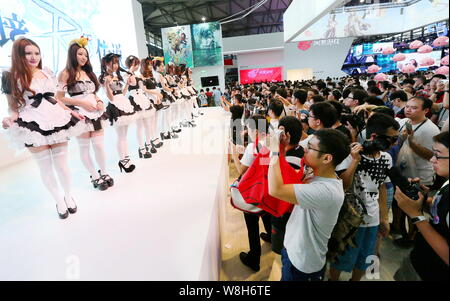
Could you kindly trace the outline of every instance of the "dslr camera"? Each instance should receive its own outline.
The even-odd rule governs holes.
[[[400,189],[405,195],[414,200],[418,200],[419,198],[419,192],[421,192],[425,197],[425,193],[420,187],[419,183],[411,182],[409,182],[407,178],[402,175],[397,167],[392,167],[391,169],[387,171],[387,174],[394,185],[400,188]]]
[[[363,154],[371,154],[375,153],[379,151],[385,151],[389,149],[391,147],[392,143],[388,138],[389,137],[382,136],[378,136],[374,139],[369,141],[365,141],[362,145],[363,149],[361,152]]]

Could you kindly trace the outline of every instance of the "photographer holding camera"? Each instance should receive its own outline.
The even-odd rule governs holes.
[[[433,156],[430,161],[436,174],[443,177],[447,180],[437,193],[434,198],[431,204],[430,213],[431,217],[430,221],[422,214],[423,204],[426,198],[421,192],[419,195],[420,199],[416,200],[407,197],[398,187],[395,195],[396,199],[400,208],[411,218],[414,224],[418,227],[419,231],[415,246],[410,255],[404,261],[393,278],[398,281],[411,281],[415,280],[432,281],[448,281],[449,276],[449,182],[449,131],[441,133],[433,138],[434,142],[433,147]],[[421,189],[428,190],[423,185]]]
[[[398,154],[397,165],[400,169],[402,175],[408,178],[420,178],[421,184],[431,187],[434,182],[434,174],[433,167],[429,160],[433,155],[432,149],[433,143],[433,137],[440,132],[438,127],[430,120],[426,116],[433,105],[430,99],[419,97],[414,97],[407,101],[405,108],[405,117],[409,118],[409,122],[405,123],[401,129],[403,144]],[[401,230],[403,237],[395,240],[395,242],[398,246],[407,248],[412,246],[414,242],[414,237],[417,229],[410,224],[410,228],[407,234],[404,228],[403,217],[398,214],[394,214],[395,217],[393,223],[396,229]]]
[[[366,207],[367,213],[364,217],[364,224],[359,227],[355,239],[356,247],[348,246],[344,254],[338,258],[336,263],[331,264],[330,279],[336,282],[339,278],[341,271],[352,272],[352,281],[360,281],[368,266],[366,260],[368,256],[374,255],[379,231],[385,238],[389,233],[389,228],[387,204],[387,196],[385,184],[387,180],[387,172],[392,166],[392,157],[386,152],[397,142],[399,125],[392,117],[385,114],[377,113],[368,118],[366,130],[366,140],[363,145],[356,143],[351,144],[351,161],[344,161],[337,170],[344,183],[344,189],[354,193],[360,198]]]
[[[282,127],[278,133],[270,136],[271,159],[268,176],[269,194],[274,197],[295,205],[292,213],[287,224],[282,253],[282,281],[323,281],[326,267],[326,254],[328,250],[328,241],[335,225],[344,199],[344,193],[341,179],[335,174],[335,167],[350,154],[349,142],[345,135],[334,129],[324,129],[317,131],[308,143],[305,149],[305,164],[313,170],[314,177],[307,180],[302,184],[284,184],[279,161],[279,146],[288,144],[290,140],[289,134],[285,134]]]

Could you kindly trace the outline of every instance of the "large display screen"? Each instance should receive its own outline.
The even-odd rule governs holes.
[[[266,82],[278,82],[283,80],[283,74],[282,67],[276,67],[272,68],[261,68],[245,70],[240,70],[240,84],[248,84]]]
[[[370,5],[363,5],[355,7],[335,10],[325,16],[301,33],[294,41],[305,41],[321,39],[330,39],[346,37],[353,37],[384,34],[402,32],[406,31],[440,21],[448,19],[449,4],[449,0],[405,0],[400,3],[396,1],[382,4],[377,3]]]
[[[342,71],[343,71],[351,75],[366,73],[369,66],[375,63],[383,69],[379,71],[385,73],[395,71],[401,71],[405,64],[411,64],[415,66],[417,71],[422,71],[439,67],[441,58],[443,57],[442,50],[436,50],[430,53],[424,54],[419,53],[415,50],[406,49],[401,51],[407,57],[403,62],[394,62],[392,59],[395,54],[387,55],[378,54],[366,55],[362,55],[360,50],[363,45],[358,45],[353,47],[352,47],[343,65]],[[420,62],[425,58],[430,58],[430,57],[434,59],[434,64],[430,66],[420,66]]]

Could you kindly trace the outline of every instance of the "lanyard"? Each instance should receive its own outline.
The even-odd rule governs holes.
[[[425,122],[429,119],[425,119],[418,127],[415,127],[417,128],[413,130],[413,131],[415,134],[417,130],[425,123],[427,123]],[[402,130],[406,123],[399,129]]]

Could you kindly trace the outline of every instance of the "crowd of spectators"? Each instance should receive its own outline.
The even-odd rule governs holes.
[[[268,177],[269,195],[293,205],[293,209],[280,217],[275,217],[264,211],[258,214],[244,212],[248,234],[250,250],[239,255],[242,263],[255,271],[259,271],[261,251],[260,239],[272,244],[272,250],[277,254],[273,267],[281,270],[282,280],[323,280],[329,267],[328,280],[338,280],[342,271],[353,273],[351,280],[360,281],[376,258],[383,264],[380,244],[391,238],[397,247],[413,249],[395,275],[395,280],[448,280],[448,124],[449,86],[446,76],[426,72],[409,75],[391,75],[387,81],[377,82],[370,76],[331,78],[323,80],[285,81],[276,83],[258,83],[249,85],[229,84],[221,96],[220,105],[232,115],[232,138],[230,142],[233,160],[241,177],[249,170],[261,149],[267,148],[272,152]],[[345,248],[329,261],[330,241],[339,229],[335,229],[344,217],[349,193],[363,205],[362,221],[356,228],[352,236],[353,243],[344,242]],[[296,169],[304,168],[305,177],[299,184],[284,184],[278,162],[280,144],[285,148],[287,161]],[[258,223],[261,216],[266,232],[260,233]],[[306,167],[301,167],[293,158],[303,159]],[[218,105],[214,92],[210,103]]]

